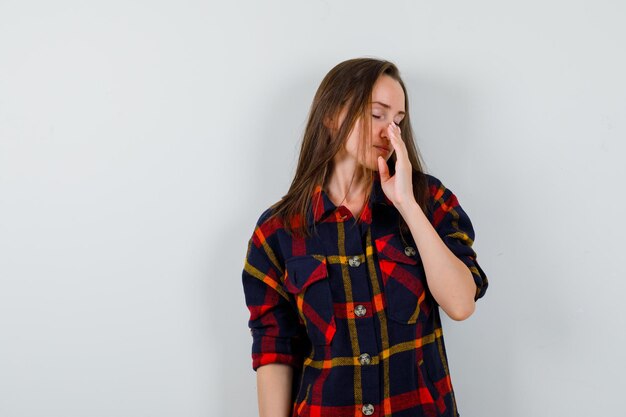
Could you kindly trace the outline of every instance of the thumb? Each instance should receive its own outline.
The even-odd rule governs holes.
[[[382,156],[378,156],[377,160],[378,164],[379,172],[381,181],[384,182],[388,180],[389,178],[389,170],[387,164],[385,160]]]

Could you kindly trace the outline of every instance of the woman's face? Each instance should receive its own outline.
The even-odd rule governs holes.
[[[357,120],[353,129],[348,137],[344,148],[335,157],[335,161],[340,163],[350,159],[372,170],[378,171],[377,157],[381,154],[387,161],[394,150],[388,137],[388,125],[392,122],[399,124],[405,115],[405,98],[403,90],[399,82],[387,75],[381,75],[374,85],[372,93],[371,114],[362,115]],[[360,125],[363,116],[369,117],[372,131],[371,145],[365,151],[365,158],[358,153],[359,142],[363,139],[362,146],[367,146],[366,137],[361,138]],[[345,116],[345,109],[340,116],[340,124]]]

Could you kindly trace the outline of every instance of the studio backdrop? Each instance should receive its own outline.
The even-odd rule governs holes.
[[[442,315],[451,376],[460,414],[465,417],[622,416],[626,316],[623,253],[626,112],[625,3],[618,1],[353,1],[0,1],[0,416],[7,417],[256,416],[256,384],[241,276],[247,244],[260,213],[287,193],[295,168],[309,107],[321,79],[337,62],[363,56],[387,59],[398,65],[408,90],[413,129],[427,169],[455,193],[474,224],[477,258],[489,279],[489,288],[469,320],[455,322]]]

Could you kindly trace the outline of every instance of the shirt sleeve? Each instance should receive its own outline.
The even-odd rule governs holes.
[[[242,280],[246,303],[250,314],[248,325],[253,339],[252,344],[252,366],[255,371],[261,366],[272,363],[280,363],[300,367],[303,360],[303,352],[306,340],[306,331],[289,299],[288,294],[283,290],[282,279],[284,268],[280,264],[267,238],[271,229],[262,223],[263,214],[255,227],[254,233],[248,242],[247,252],[242,276]]]
[[[476,301],[484,295],[488,286],[488,279],[481,267],[476,260],[477,256],[472,246],[474,242],[475,234],[470,218],[459,203],[454,193],[443,185],[438,179],[432,177],[429,186],[432,199],[431,223],[449,249],[470,269],[477,288],[474,300]]]

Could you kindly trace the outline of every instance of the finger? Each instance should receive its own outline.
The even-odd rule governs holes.
[[[390,132],[389,136],[392,144],[397,154],[403,155],[406,151],[405,150],[403,141],[398,136],[393,128],[394,124],[390,124],[388,127],[388,131]]]
[[[400,139],[401,135],[400,132],[400,128],[396,125],[394,123],[390,123],[388,126],[388,131],[390,134],[390,136],[392,136],[397,139]]]
[[[378,156],[377,160],[378,164],[379,172],[380,177],[383,182],[388,180],[389,176],[389,171],[385,160],[382,156]]]

